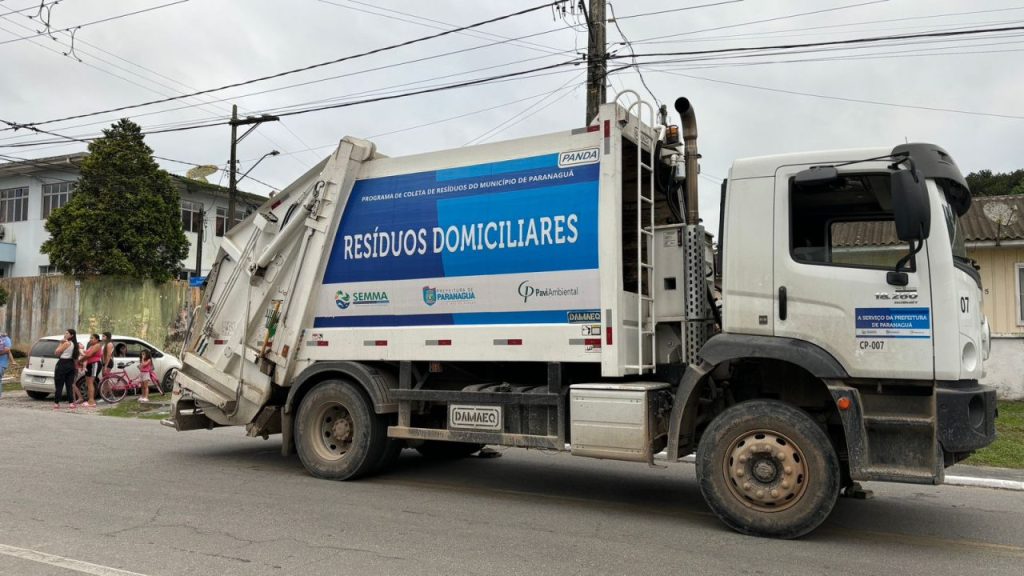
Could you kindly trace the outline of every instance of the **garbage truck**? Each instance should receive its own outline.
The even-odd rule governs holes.
[[[939,485],[944,469],[994,440],[995,390],[979,384],[990,343],[979,274],[967,256],[959,219],[972,205],[969,188],[952,157],[939,146],[924,143],[736,159],[721,189],[717,237],[704,228],[699,214],[697,125],[693,105],[683,97],[674,102],[679,124],[631,92],[602,107],[589,125],[543,135],[400,157],[387,157],[371,141],[345,136],[331,155],[226,233],[190,327],[166,425],[181,431],[242,425],[253,438],[281,434],[283,453],[296,453],[310,475],[349,481],[387,470],[405,448],[437,459],[466,457],[488,445],[566,451],[575,456],[653,464],[694,455],[696,478],[709,508],[730,528],[753,535],[791,539],[809,533],[829,515],[840,494],[857,494],[865,480]]]

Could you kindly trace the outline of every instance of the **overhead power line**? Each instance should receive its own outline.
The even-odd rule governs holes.
[[[812,15],[843,10],[881,3],[888,2],[888,0],[870,0],[872,1],[858,3],[805,12],[780,16],[771,18],[750,21],[704,29],[646,38],[635,41],[636,44],[653,43],[665,43],[663,39],[725,29],[783,20]]]
[[[456,25],[443,21],[380,6],[371,3],[354,0],[347,0],[346,4],[342,4],[328,0],[319,0],[319,2],[341,8],[412,24],[440,30],[444,30],[458,27]],[[473,31],[460,33],[474,38],[491,40],[497,38],[521,47],[553,54],[564,52],[556,48],[531,42],[522,42],[515,38],[499,35],[501,34]],[[378,11],[373,11],[363,8],[346,5],[351,4],[360,5]],[[394,13],[408,18],[404,18],[390,15]],[[380,13],[386,12],[391,14]]]
[[[953,37],[1024,30],[1024,26],[1012,26],[1008,27],[956,30],[913,34],[893,35],[796,44],[787,44],[751,47],[742,47],[689,51],[659,52],[631,55],[613,55],[607,57],[610,59],[635,58],[673,56],[691,56],[713,54],[721,54],[762,51],[767,50],[785,50],[814,47],[852,45],[873,43],[898,40]]]
[[[626,15],[619,17],[613,17],[610,21],[616,21],[664,14],[718,6],[741,2],[744,0],[725,0],[718,2],[692,6],[642,13]]]
[[[131,109],[183,99],[282,77],[372,55],[408,46],[512,18],[550,7],[565,0],[557,0],[545,4],[521,10],[461,27],[414,39],[327,61],[288,70],[274,74],[172,97],[82,114],[73,115],[56,119],[28,123],[27,125],[41,125],[88,117]]]
[[[567,66],[580,64],[582,60],[574,59],[564,62],[520,71],[497,75],[451,84],[440,85],[418,90],[368,98],[346,102],[275,113],[273,114],[281,117],[298,115],[332,109],[342,108],[377,102],[397,99],[460,88],[506,81]],[[152,130],[143,130],[144,135],[186,131],[228,124],[229,120],[217,120],[197,124]],[[26,129],[49,134],[72,141],[87,142],[93,138],[84,138],[72,137],[44,131],[32,125],[4,121],[13,129]],[[30,147],[56,143],[52,141],[22,142],[0,145],[0,148],[13,148]]]
[[[910,16],[897,18],[890,18],[841,23],[774,30],[751,32],[718,36],[707,36],[682,40],[673,40],[672,43],[685,42],[705,42],[714,40],[748,39],[767,36],[776,36],[792,32],[809,32],[815,30],[826,30],[859,26],[872,25],[872,30],[880,28],[873,25],[909,21],[918,22],[924,20],[1001,12],[1024,10],[1024,6],[1011,7],[995,9]],[[710,31],[715,29],[708,29],[688,32],[688,35],[706,31]],[[944,26],[961,26],[966,23],[952,23]],[[974,23],[975,27],[980,23]],[[1003,24],[1008,22],[999,22]]]
[[[940,107],[936,107],[906,104],[873,100],[818,94],[785,89],[774,88],[710,78],[686,74],[664,70],[648,69],[650,71],[720,84],[772,92],[846,102],[901,108],[989,117],[1024,120],[1024,115],[1016,115],[992,113]]]
[[[50,35],[60,32],[68,32],[92,25],[116,20],[135,15],[187,2],[190,0],[176,0],[176,1],[165,4],[123,14],[80,24],[56,30],[49,29],[39,32],[32,36],[20,37],[3,41],[0,41],[0,45],[8,44],[41,36]],[[13,13],[13,11],[6,14]]]

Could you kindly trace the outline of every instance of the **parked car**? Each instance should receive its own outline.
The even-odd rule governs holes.
[[[21,386],[31,398],[42,400],[53,394],[54,386],[53,376],[57,360],[56,349],[64,335],[44,336],[34,344],[29,353],[27,364],[21,374]],[[146,341],[133,337],[113,335],[115,369],[120,369],[133,362],[137,363],[142,350],[148,350],[152,358],[156,375],[160,383],[160,391],[168,391],[172,388],[175,372],[181,368],[181,362],[174,356],[166,353]],[[78,343],[84,350],[89,338],[89,334],[78,334]],[[80,374],[76,383],[80,388],[84,385],[84,374]]]

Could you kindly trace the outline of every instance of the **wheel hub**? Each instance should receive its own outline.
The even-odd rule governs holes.
[[[774,464],[770,460],[762,459],[752,466],[753,476],[763,483],[769,483],[773,481],[777,474],[777,470]]]
[[[339,458],[348,452],[353,440],[355,427],[351,414],[342,406],[335,405],[324,408],[320,413],[319,419],[320,437],[319,449],[325,457],[333,459]]]
[[[339,419],[334,422],[330,429],[331,431],[332,439],[338,442],[347,442],[351,441],[352,433],[351,423],[346,419]]]
[[[739,436],[732,444],[726,454],[724,469],[732,493],[749,507],[762,511],[781,511],[795,504],[803,494],[807,483],[807,470],[802,452],[791,440],[779,433],[767,430],[758,430]]]

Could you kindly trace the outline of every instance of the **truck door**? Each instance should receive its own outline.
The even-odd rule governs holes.
[[[934,377],[931,296],[927,245],[903,268],[909,280],[906,286],[889,285],[887,275],[910,250],[908,243],[897,241],[892,213],[889,174],[884,168],[868,170],[862,162],[843,171],[838,181],[810,186],[794,185],[793,176],[808,166],[783,167],[777,170],[775,188],[774,273],[775,300],[773,329],[776,336],[809,341],[833,355],[851,376],[929,380]]]

